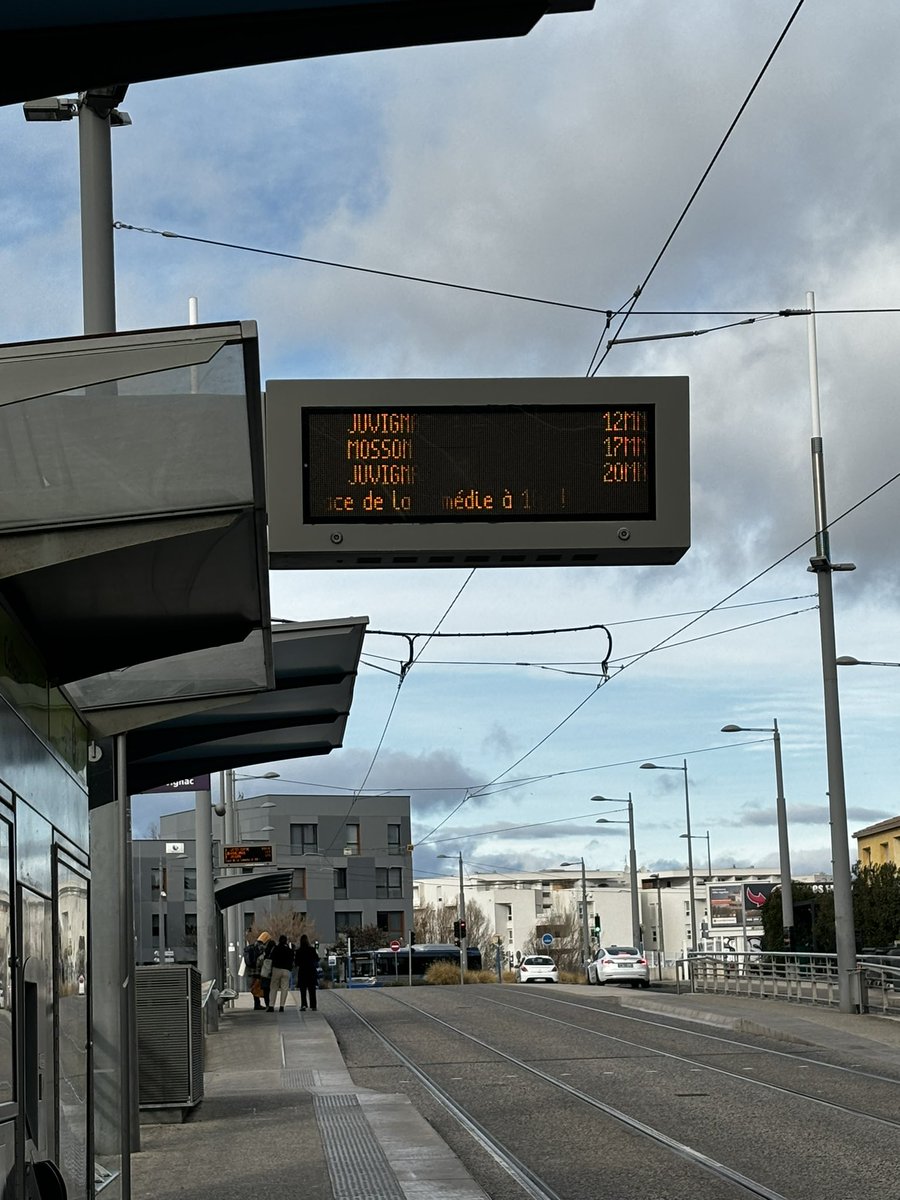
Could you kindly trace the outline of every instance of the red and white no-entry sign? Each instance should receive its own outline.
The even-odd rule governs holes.
[[[390,949],[396,953],[401,947],[401,943],[397,940],[393,940],[390,944]]]

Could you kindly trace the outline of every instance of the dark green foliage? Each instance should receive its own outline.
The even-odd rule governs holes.
[[[853,903],[858,947],[878,948],[888,946],[900,939],[900,871],[895,863],[884,863],[873,866],[857,866],[853,883]]]
[[[857,948],[879,948],[900,940],[900,871],[895,863],[886,863],[873,866],[855,866],[852,884],[853,910]],[[834,953],[835,943],[833,893],[820,885],[794,882],[792,886],[795,936],[793,948],[799,952]],[[762,910],[763,950],[778,951],[783,950],[781,891],[776,887]]]

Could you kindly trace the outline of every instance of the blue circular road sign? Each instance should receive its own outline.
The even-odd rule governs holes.
[[[545,933],[542,937],[542,944],[548,947],[553,944],[554,939],[553,935],[549,933]]]

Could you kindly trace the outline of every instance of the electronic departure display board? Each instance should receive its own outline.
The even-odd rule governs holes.
[[[224,865],[259,865],[273,863],[272,845],[224,845]]]
[[[547,565],[675,562],[688,548],[690,537],[688,382],[685,378],[612,379],[272,381],[265,388],[270,552],[272,567],[335,566]]]

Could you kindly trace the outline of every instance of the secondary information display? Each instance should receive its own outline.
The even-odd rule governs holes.
[[[272,845],[224,845],[224,865],[255,865],[268,864],[273,861]]]
[[[654,472],[654,409],[652,405],[572,407],[546,406],[333,408],[302,411],[304,509],[308,523],[333,522],[580,520],[598,517],[646,520],[655,517]]]
[[[488,565],[648,564],[676,562],[690,545],[689,417],[687,378],[627,378],[612,379],[314,380],[269,381],[266,386],[266,436],[270,565],[275,568]]]

